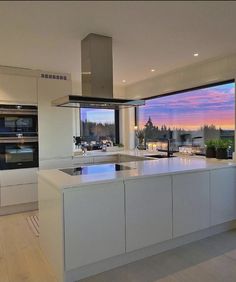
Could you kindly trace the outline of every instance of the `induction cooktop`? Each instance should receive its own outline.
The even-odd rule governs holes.
[[[81,175],[97,174],[102,173],[113,172],[132,169],[131,167],[118,164],[100,164],[98,165],[94,165],[84,166],[73,168],[60,169],[60,171],[61,171],[72,176]]]

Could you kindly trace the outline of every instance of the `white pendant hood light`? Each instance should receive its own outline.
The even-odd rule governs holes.
[[[145,100],[130,100],[113,98],[113,70],[112,47],[112,38],[110,37],[91,33],[84,38],[81,42],[81,48],[82,90],[82,95],[68,95],[52,101],[52,106],[63,107],[70,107],[75,108],[79,107],[100,108],[115,109],[140,106],[145,104]]]

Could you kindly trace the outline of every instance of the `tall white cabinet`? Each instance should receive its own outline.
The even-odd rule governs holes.
[[[56,98],[66,95],[71,94],[72,90],[72,83],[69,75],[64,75],[62,80],[57,79],[41,78],[40,71],[32,71],[34,70],[8,68],[0,67],[0,103],[11,104],[21,104],[38,105],[39,153],[39,160],[47,159],[52,161],[59,158],[72,157],[73,143],[72,139],[73,133],[72,127],[73,123],[72,109],[56,108],[51,106],[51,101]],[[28,168],[26,169],[17,169],[0,171],[0,214],[37,208],[38,195],[37,182],[37,174],[38,168]],[[63,78],[67,77],[67,80]]]
[[[40,160],[57,158],[68,157],[72,156],[73,146],[73,113],[71,108],[59,108],[50,106],[52,100],[72,93],[72,85],[70,80],[57,80],[38,78],[38,109],[39,131],[39,154]]]
[[[0,103],[9,103],[30,104],[37,104],[37,78],[32,76],[19,75],[7,74],[0,73]]]

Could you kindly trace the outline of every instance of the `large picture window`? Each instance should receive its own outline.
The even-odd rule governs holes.
[[[137,114],[139,129],[143,131],[146,142],[161,139],[171,139],[172,150],[179,151],[181,146],[189,146],[198,147],[200,152],[204,152],[204,146],[207,141],[213,139],[230,139],[233,147],[234,142],[235,120],[235,82],[228,82],[221,84],[213,85],[170,95],[160,96],[146,100],[146,105],[138,108]]]
[[[84,141],[92,143],[99,142],[106,140],[107,142],[118,143],[118,134],[117,130],[119,121],[118,120],[116,111],[111,109],[104,109],[84,108],[80,108],[81,131],[81,135]]]

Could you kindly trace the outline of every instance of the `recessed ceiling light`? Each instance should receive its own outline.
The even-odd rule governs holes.
[[[198,57],[200,55],[197,53],[192,54],[195,56],[193,57]]]
[[[126,80],[122,80],[123,83],[126,83]]]
[[[151,69],[151,72],[155,72],[155,69]]]

